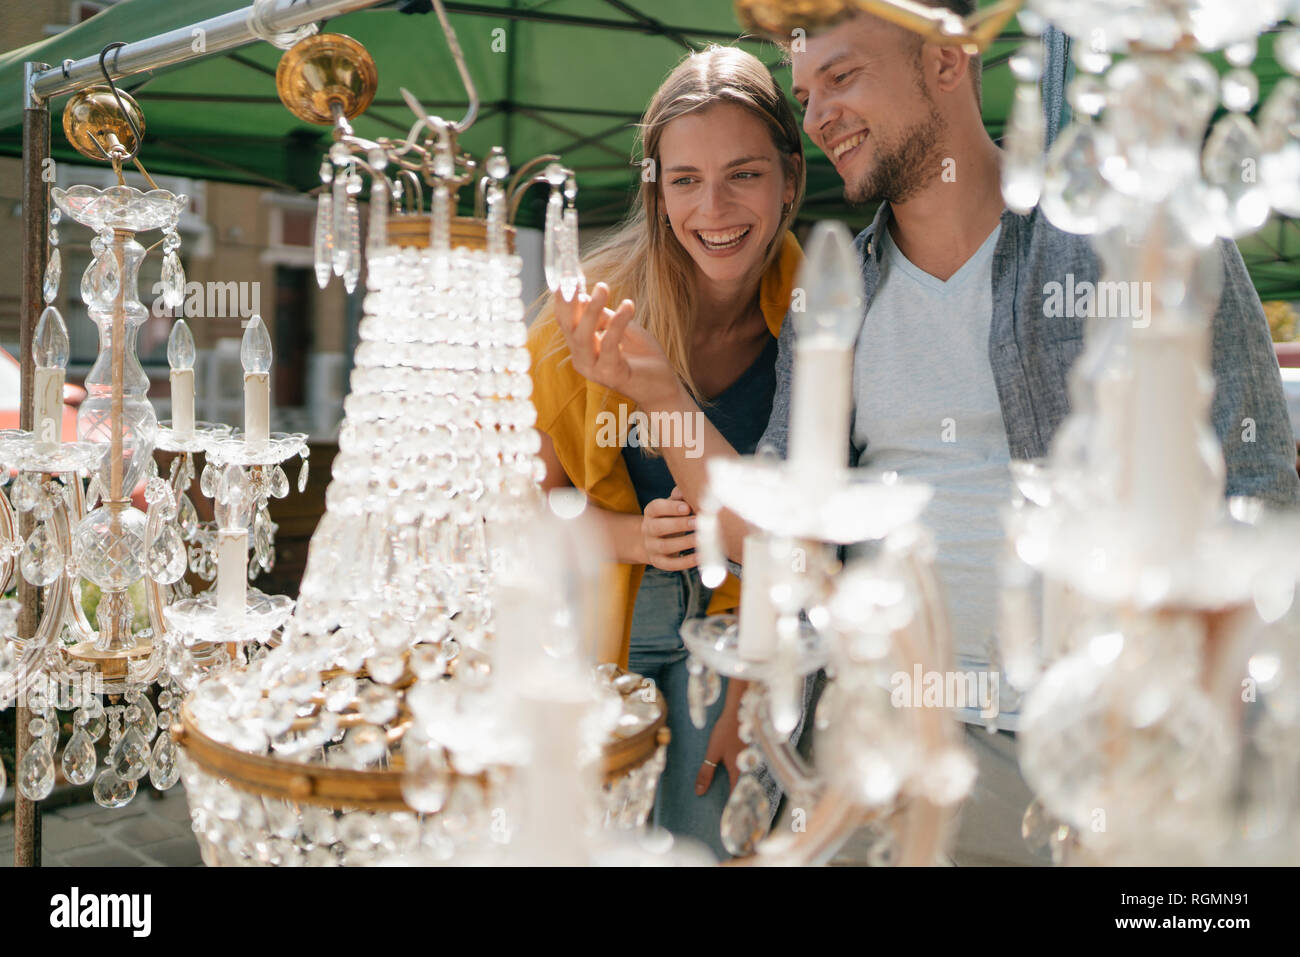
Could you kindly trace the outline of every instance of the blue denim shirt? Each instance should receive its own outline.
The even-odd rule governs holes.
[[[1024,216],[1005,209],[992,264],[993,309],[988,348],[1012,459],[1041,458],[1070,408],[1066,374],[1083,349],[1084,318],[1044,317],[1048,283],[1063,283],[1072,272],[1076,284],[1100,280],[1100,262],[1088,237],[1061,231],[1036,209]],[[1212,328],[1212,369],[1216,382],[1211,418],[1226,460],[1227,494],[1255,496],[1279,505],[1300,504],[1300,482],[1296,470],[1296,452],[1277,363],[1263,309],[1235,243],[1220,241],[1224,285]],[[761,443],[786,455],[796,323],[787,320],[782,326],[777,363],[777,388],[770,421]],[[855,244],[862,258],[865,301],[868,309],[887,264],[874,237],[886,227],[891,209],[883,202],[872,224],[858,236]],[[856,466],[865,450],[852,446],[849,463]],[[1254,441],[1247,441],[1246,418],[1254,421]]]

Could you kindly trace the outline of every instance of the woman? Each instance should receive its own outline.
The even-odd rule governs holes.
[[[656,800],[655,823],[703,841],[723,858],[719,819],[737,777],[737,710],[742,683],[727,688],[710,709],[704,731],[690,724],[686,699],[686,654],[678,629],[686,618],[736,609],[740,583],[731,577],[712,594],[701,585],[696,567],[693,511],[674,471],[699,475],[705,454],[751,454],[767,425],[774,391],[777,340],[802,254],[788,229],[803,194],[805,170],[798,124],[780,90],[760,60],[738,49],[713,47],[685,58],[657,91],[642,121],[643,172],[638,200],[629,216],[582,264],[593,294],[552,299],[530,333],[534,394],[548,475],[545,487],[577,485],[597,507],[618,564],[609,570],[609,607],[600,655],[654,680],[668,702],[671,744]],[[612,390],[597,343],[614,328],[620,330],[620,359],[627,367]],[[657,399],[687,394],[706,414],[655,420]],[[616,310],[607,308],[613,289],[623,300]]]

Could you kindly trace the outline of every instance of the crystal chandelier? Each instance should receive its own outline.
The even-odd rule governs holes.
[[[758,456],[710,462],[708,491],[697,525],[701,576],[706,585],[718,585],[727,571],[719,540],[718,510],[728,508],[755,529],[744,542],[745,585],[739,614],[688,621],[681,631],[691,656],[688,701],[697,727],[720,692],[719,674],[751,682],[741,703],[742,773],[721,816],[721,835],[728,852],[773,864],[826,863],[853,833],[869,826],[869,863],[914,865],[935,863],[948,836],[954,811],[970,787],[975,772],[952,714],[935,707],[899,707],[889,691],[897,674],[945,672],[952,667],[947,618],[930,565],[931,542],[917,519],[931,498],[929,487],[847,469],[852,345],[862,318],[861,278],[851,238],[843,224],[821,223],[814,229],[798,284],[807,293],[807,309],[792,318],[799,324],[793,383],[790,458],[785,461]],[[830,682],[817,707],[818,769],[809,766],[788,740],[798,725],[806,678],[824,667]],[[755,774],[764,765],[807,818],[804,831],[764,840],[773,809]],[[852,545],[860,556],[842,568],[835,547]]]
[[[196,509],[186,493],[194,477],[193,452],[207,452],[204,491],[210,486],[209,470],[225,465],[244,478],[244,529],[255,518],[267,529],[266,502],[289,492],[281,464],[294,454],[306,455],[306,436],[242,432],[193,420],[193,341],[183,319],[174,326],[167,351],[173,367],[175,422],[159,423],[146,395],[149,383],[136,354],[136,335],[150,312],[138,298],[138,271],[148,251],[136,238],[143,233],[161,230],[163,302],[173,308],[185,298],[178,225],[189,198],[157,188],[144,192],[124,184],[122,164],[132,160],[153,186],[138,157],[145,117],[133,99],[117,90],[104,69],[109,85],[76,94],[63,112],[65,132],[79,153],[112,163],[119,184],[103,190],[87,186],[53,189],[48,235],[51,250],[42,290],[46,305],[35,334],[35,429],[0,435],[0,461],[17,472],[7,498],[0,494],[0,527],[5,532],[6,577],[16,556],[21,576],[44,592],[36,634],[20,637],[6,614],[0,678],[4,705],[20,700],[32,711],[32,745],[19,757],[16,785],[27,799],[42,800],[54,787],[59,727],[54,708],[73,710],[73,732],[63,748],[62,771],[70,784],[91,784],[95,802],[111,808],[130,802],[144,777],[162,791],[178,781],[175,742],[168,733],[184,692],[199,675],[241,659],[240,642],[268,640],[275,625],[263,616],[240,637],[227,634],[230,621],[253,617],[268,602],[282,609],[289,599],[270,599],[252,589],[246,611],[247,534],[221,585],[237,597],[224,607],[225,632],[205,632],[195,624],[195,607],[211,604],[207,594],[191,599],[183,574],[214,564],[200,541]],[[95,231],[92,261],[81,280],[80,295],[99,330],[99,353],[85,381],[87,396],[77,412],[77,442],[61,442],[62,390],[70,350],[66,327],[56,305],[62,271],[58,229],[65,216]],[[82,609],[83,582],[99,590],[95,628]],[[25,541],[17,535],[14,512],[29,513],[38,524]],[[167,480],[159,476],[153,451],[176,452]],[[132,589],[143,589],[148,624],[136,625]],[[262,534],[253,570],[266,564],[270,544]],[[143,484],[146,512],[132,505],[132,491]],[[95,743],[107,733],[101,767]],[[248,336],[267,335],[256,318]]]
[[[1027,691],[1020,734],[1022,771],[1038,798],[1025,814],[1024,833],[1061,863],[1295,863],[1300,845],[1296,710],[1295,523],[1248,501],[1224,501],[1225,468],[1220,444],[1211,427],[1210,320],[1219,297],[1222,269],[1218,243],[1256,230],[1271,212],[1300,214],[1300,33],[1293,26],[1276,35],[1273,51],[1287,71],[1254,123],[1248,114],[1259,92],[1251,69],[1259,35],[1295,8],[1290,4],[1217,0],[1141,5],[1085,0],[1033,0],[1020,22],[1033,34],[1050,21],[1073,39],[1078,73],[1068,90],[1075,118],[1045,157],[1037,81],[1042,69],[1042,46],[1032,38],[1011,61],[1019,85],[1006,145],[1003,192],[1009,206],[1024,211],[1035,206],[1062,230],[1092,235],[1107,280],[1152,290],[1151,314],[1140,323],[1092,317],[1072,379],[1072,413],[1061,426],[1047,461],[1012,463],[1020,500],[1005,512],[1008,540],[1003,576],[1002,654],[1009,683]],[[1229,68],[1221,78],[1201,54],[1222,51]],[[1227,110],[1205,133],[1218,103]]]
[[[514,210],[531,184],[549,186],[545,240],[547,282],[571,293],[583,281],[578,267],[574,176],[553,157],[540,157],[514,173],[499,147],[480,162],[457,145],[477,109],[477,99],[441,4],[434,4],[470,96],[470,113],[458,124],[430,115],[404,90],[416,118],[407,138],[372,140],[356,136],[348,122],[369,102],[375,69],[364,49],[350,38],[326,34],[304,40],[287,51],[276,74],[281,98],[300,118],[332,124],[334,141],[322,170],[315,245],[317,279],[359,283],[362,268],[358,202],[363,171],[371,181],[364,316],[325,512],[311,542],[300,598],[278,646],[245,667],[201,680],[181,712],[182,771],[204,857],[209,864],[299,864],[442,863],[512,845],[511,791],[531,774],[566,781],[565,761],[532,761],[499,642],[501,620],[515,613],[514,634],[529,630],[521,602],[537,598],[538,560],[531,588],[517,582],[507,602],[493,598],[538,510],[541,465],[528,367],[519,257],[512,251]],[[604,778],[596,813],[612,828],[644,824],[666,756],[665,707],[653,684],[604,666],[580,683],[588,689],[559,711],[584,726]],[[459,189],[472,186],[479,216],[454,216]],[[561,635],[580,633],[567,604],[555,611]]]

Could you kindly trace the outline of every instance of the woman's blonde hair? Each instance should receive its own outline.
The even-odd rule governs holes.
[[[681,116],[720,104],[740,105],[764,122],[780,155],[785,175],[795,184],[794,198],[785,210],[764,258],[764,271],[779,256],[784,238],[804,197],[805,167],[800,127],[779,86],[760,60],[739,48],[714,45],[686,57],[670,74],[652,98],[640,124],[642,167],[653,175],[643,175],[638,198],[625,220],[584,256],[583,269],[590,282],[603,281],[611,288],[611,306],[625,298],[636,304],[636,320],[655,337],[679,379],[697,400],[701,399],[692,377],[689,364],[690,322],[694,314],[693,261],[663,219],[658,174],[662,167],[659,148],[666,125]],[[539,321],[555,321],[549,301]]]

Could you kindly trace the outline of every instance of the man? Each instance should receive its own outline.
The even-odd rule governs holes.
[[[918,35],[862,12],[807,38],[804,51],[792,53],[793,93],[804,109],[804,130],[835,164],[851,204],[882,201],[874,222],[858,238],[868,310],[855,348],[852,463],[933,484],[935,496],[923,519],[936,535],[937,569],[950,606],[959,671],[991,672],[997,596],[996,560],[1004,538],[997,510],[1011,498],[1009,461],[1044,456],[1069,407],[1066,374],[1082,349],[1082,319],[1062,317],[1044,308],[1053,288],[1097,282],[1101,270],[1088,238],[1056,230],[1037,210],[1021,216],[1004,209],[1000,186],[1001,152],[985,131],[980,112],[980,59],[955,48],[923,43]],[[1223,294],[1214,319],[1213,368],[1217,381],[1212,416],[1227,464],[1227,492],[1291,505],[1300,498],[1291,433],[1266,321],[1235,244],[1222,242]],[[977,756],[980,774],[964,814],[954,853],[956,863],[1041,863],[1020,840],[1020,819],[1032,797],[1019,774],[1011,732],[991,734],[972,724],[966,738]],[[621,369],[655,362],[623,313],[601,342],[590,343],[590,374],[613,388],[630,380]],[[782,328],[773,414],[763,443],[786,452],[795,323]],[[698,504],[709,456],[733,454],[716,434],[705,434],[703,458],[688,460],[680,450],[662,450],[686,501]],[[696,407],[687,397],[666,387],[630,397],[647,409],[688,412]],[[723,527],[729,556],[737,560],[744,527]],[[969,0],[935,1],[964,15],[973,9]],[[1254,420],[1253,442],[1244,440],[1242,420]],[[1014,715],[1002,715],[998,726],[1014,728]],[[592,307],[604,308],[599,288]]]

